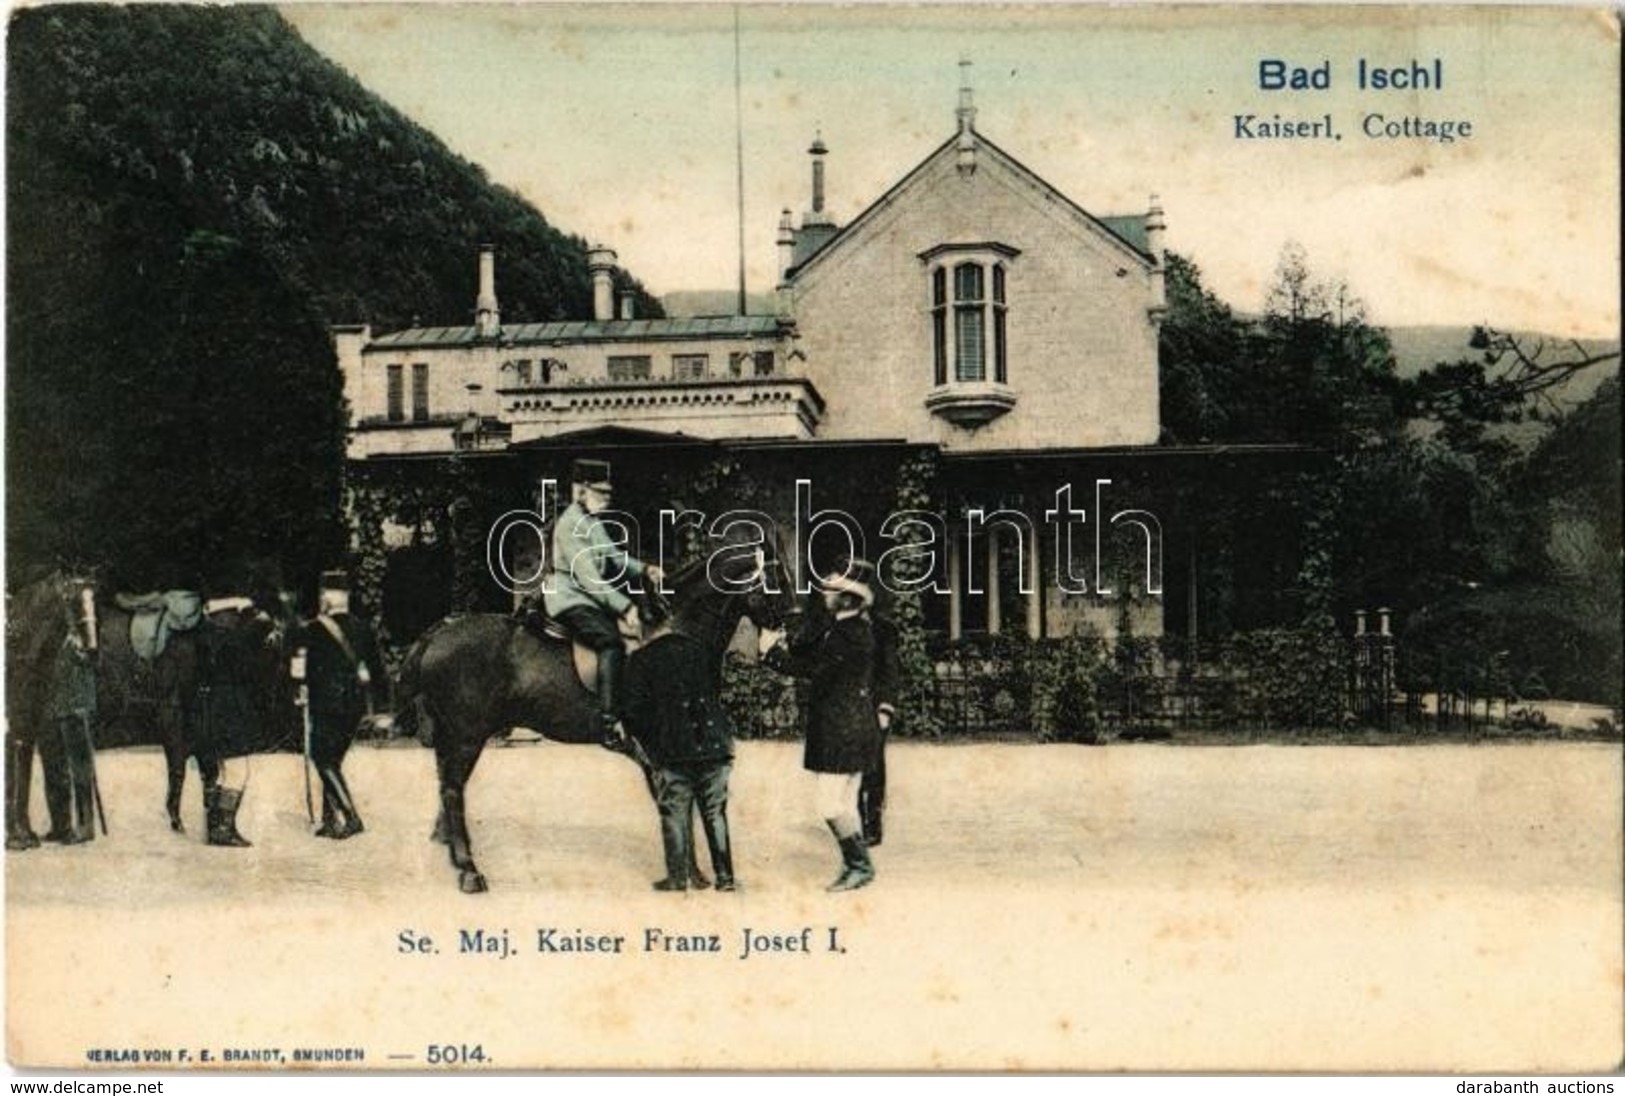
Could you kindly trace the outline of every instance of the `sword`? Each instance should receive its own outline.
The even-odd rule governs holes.
[[[313,791],[311,776],[311,769],[313,765],[312,752],[312,722],[309,705],[308,694],[302,685],[301,690],[302,696],[298,703],[302,714],[303,736],[303,765],[305,802],[308,825],[314,827],[316,822],[314,811]]]
[[[311,778],[312,758],[312,722],[310,710],[308,685],[305,680],[306,672],[306,652],[304,648],[297,648],[290,662],[290,677],[299,683],[295,703],[301,712],[304,786],[307,823],[314,828],[316,821],[314,812],[313,791]]]
[[[80,616],[85,652],[88,658],[94,660],[99,654],[99,631],[94,589],[86,584],[79,590]],[[94,805],[100,822],[103,836],[107,837],[109,832],[96,769],[93,730],[89,713],[81,710],[79,714],[83,734]]]
[[[96,769],[94,744],[90,719],[87,713],[81,711],[79,715],[85,740],[93,801],[101,826],[103,836],[107,837],[109,832]]]

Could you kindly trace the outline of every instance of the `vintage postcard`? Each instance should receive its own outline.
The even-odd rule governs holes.
[[[1620,15],[1589,7],[369,4],[277,6],[25,4],[10,12],[6,45],[6,1055],[13,1068],[92,1071],[691,1070],[1598,1073],[1625,1061],[1620,603]]]

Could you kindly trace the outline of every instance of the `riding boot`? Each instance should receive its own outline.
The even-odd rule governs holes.
[[[212,846],[251,847],[251,843],[238,832],[235,823],[243,794],[241,790],[216,786],[205,791],[207,818],[207,844]]]
[[[6,805],[6,848],[15,852],[38,847],[41,841],[31,828],[30,810],[33,756],[33,743],[18,740],[8,736],[5,783]]]
[[[333,838],[337,837],[342,827],[342,822],[334,804],[334,798],[328,791],[324,782],[321,795],[322,820],[320,826],[315,832],[315,836],[326,838]]]
[[[323,830],[327,831],[321,835],[342,840],[363,832],[364,826],[342,772],[337,766],[323,768],[319,770],[323,787]]]
[[[83,774],[75,773],[72,789],[73,795],[73,843],[83,843],[95,840],[94,807],[94,793],[93,782],[88,773]]]
[[[843,868],[836,880],[826,890],[836,892],[857,889],[868,885],[875,877],[875,871],[861,834],[842,836],[832,821],[829,826],[839,845],[843,856]]]
[[[620,673],[626,652],[617,644],[599,651],[596,677],[602,729],[601,744],[607,749],[617,752],[627,752],[630,748],[630,740],[620,720],[617,704]]]

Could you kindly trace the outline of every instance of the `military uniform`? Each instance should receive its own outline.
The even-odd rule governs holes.
[[[44,839],[73,845],[94,840],[94,748],[91,729],[96,714],[97,683],[93,657],[76,637],[69,637],[62,643],[51,666],[49,728],[38,744],[46,777],[46,798],[52,826]]]
[[[653,784],[659,811],[667,877],[654,885],[660,890],[685,890],[696,881],[688,878],[692,858],[693,809],[698,806],[712,862],[717,890],[736,889],[726,809],[728,784],[734,752],[732,724],[718,693],[716,667],[708,650],[696,639],[677,633],[665,633],[633,654],[627,669],[622,712],[631,735],[643,747],[654,769]]]
[[[322,824],[316,835],[338,839],[350,838],[365,828],[342,771],[343,761],[368,710],[385,705],[384,677],[371,624],[348,611],[346,587],[342,576],[331,573],[324,578],[324,599],[335,603],[304,625],[300,641],[306,652],[305,668],[309,725],[309,762],[314,765],[322,786]]]
[[[548,615],[563,624],[577,640],[592,648],[598,655],[597,686],[605,745],[617,749],[623,737],[619,724],[619,684],[626,651],[617,623],[635,605],[616,584],[644,577],[648,567],[622,550],[599,519],[579,497],[561,514],[551,533],[549,578],[544,591],[544,602]],[[595,491],[607,501],[611,491],[609,464],[600,461],[576,460],[571,478],[578,489]]]

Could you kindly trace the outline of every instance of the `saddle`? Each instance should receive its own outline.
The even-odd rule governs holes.
[[[525,601],[513,614],[526,630],[547,644],[569,644],[574,668],[580,684],[591,694],[597,696],[597,670],[599,659],[597,651],[576,639],[565,626],[547,613],[540,597]],[[627,636],[623,630],[623,638],[629,651],[637,649],[639,637]]]
[[[164,653],[170,633],[191,631],[201,623],[205,616],[203,599],[197,591],[174,590],[139,594],[115,594],[114,603],[131,616],[129,638],[132,650],[142,661],[153,662]]]

